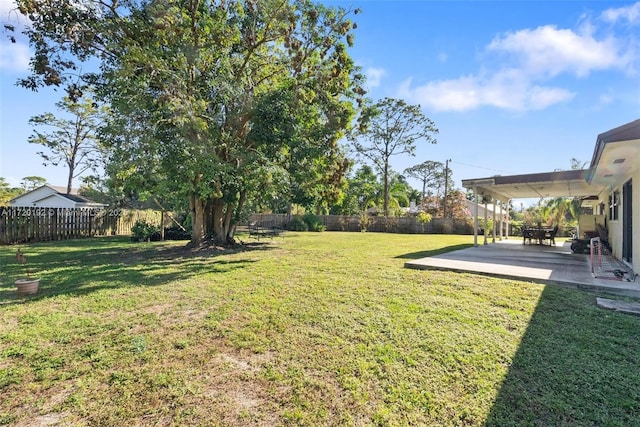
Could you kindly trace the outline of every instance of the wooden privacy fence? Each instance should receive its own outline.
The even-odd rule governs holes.
[[[160,211],[150,210],[140,210],[85,208],[49,208],[27,207],[0,207],[0,244],[8,244],[71,239],[101,235],[131,235],[131,227],[139,220],[144,220],[152,224],[159,226],[162,221],[164,226],[169,226],[170,219]]]
[[[426,223],[420,223],[416,217],[389,217],[365,216],[318,215],[317,217],[325,226],[327,231],[358,231],[385,232],[411,234],[473,234],[473,220],[469,220],[448,218],[444,219],[440,218],[433,219]],[[282,228],[286,229],[291,217],[286,214],[253,214],[248,221],[258,223],[262,222],[271,223]]]
[[[172,222],[170,215],[158,210],[143,210],[80,208],[73,209],[64,208],[0,207],[0,244],[62,240],[104,235],[130,235],[132,226],[141,219],[157,226],[169,227]],[[467,220],[447,219],[435,219],[422,225],[415,217],[373,217],[326,215],[317,216],[329,231],[361,231],[402,233],[411,234],[427,233],[434,234],[473,234],[472,222]],[[286,214],[252,214],[250,222],[270,223],[285,230],[291,218]]]

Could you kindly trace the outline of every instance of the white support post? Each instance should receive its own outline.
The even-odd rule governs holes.
[[[505,239],[508,240],[509,236],[510,216],[510,199],[508,199],[506,203],[506,234]]]
[[[500,210],[498,214],[499,215],[498,220],[499,218],[499,233],[498,237],[499,241],[503,241],[504,231],[504,214],[503,216],[504,209],[504,205],[502,201],[501,202],[500,200],[499,205]]]
[[[484,243],[482,244],[486,245],[488,244],[487,239],[487,232],[486,228],[488,220],[487,203],[487,199],[484,195],[483,197],[484,205],[484,220],[483,229]]]
[[[499,200],[494,199],[493,202],[493,208],[492,221],[493,225],[492,230],[492,243],[496,243],[496,230],[497,226],[496,217],[497,204],[499,203]]]
[[[478,195],[477,188],[473,188],[474,194],[474,246],[477,247],[478,245],[478,218],[479,210]]]

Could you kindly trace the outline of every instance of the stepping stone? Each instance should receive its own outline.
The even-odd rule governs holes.
[[[623,313],[635,315],[640,316],[640,303],[628,302],[626,301],[614,300],[602,298],[597,298],[597,306],[603,308],[621,312]]]

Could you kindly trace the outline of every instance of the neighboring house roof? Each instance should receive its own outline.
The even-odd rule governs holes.
[[[93,203],[92,201],[82,196],[71,194],[59,194],[61,193],[57,194],[72,201],[80,203]]]
[[[487,203],[487,212],[492,214],[495,208],[496,215],[506,215],[508,211],[501,206],[502,205],[497,205],[497,206],[492,203]],[[469,215],[473,216],[473,214],[475,207],[475,202],[464,198],[463,203],[469,214]],[[480,202],[478,205],[479,212],[483,214],[480,216],[484,216],[484,203]]]
[[[84,205],[101,205],[81,196],[67,194],[53,193],[37,199],[33,203],[40,203],[46,200],[53,200],[58,199],[67,200],[75,204]]]
[[[14,198],[10,200],[10,206],[26,206],[49,207],[103,207],[107,205],[96,203],[82,196],[78,195],[76,189],[75,194],[66,194],[66,188],[44,185]]]
[[[49,187],[55,190],[59,193],[63,194],[67,194],[66,193],[67,188],[62,186],[58,186],[46,185]],[[71,190],[69,194],[74,195],[78,195],[79,189],[77,188],[71,188]]]

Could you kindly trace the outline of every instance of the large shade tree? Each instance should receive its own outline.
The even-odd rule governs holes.
[[[422,185],[421,198],[421,204],[422,206],[427,195],[427,188],[438,187],[442,181],[444,183],[444,171],[445,167],[442,162],[429,160],[405,169],[404,173],[410,177],[420,180]]]
[[[346,185],[339,202],[330,208],[333,214],[346,215],[350,215],[361,214],[371,208],[375,208],[380,211],[383,205],[384,195],[383,186],[381,181],[371,166],[364,164],[347,178]],[[402,208],[408,207],[410,203],[419,193],[408,184],[405,177],[391,170],[389,182],[389,211],[394,215],[400,215],[404,212]]]
[[[47,148],[37,153],[42,157],[44,166],[50,165],[57,166],[62,163],[67,169],[67,179],[66,194],[71,193],[73,180],[89,170],[97,171],[102,159],[102,152],[97,136],[97,131],[102,122],[105,113],[104,109],[98,106],[90,96],[84,96],[78,100],[73,100],[66,95],[62,100],[56,103],[56,107],[63,115],[57,116],[49,112],[32,117],[29,122],[34,128],[33,133],[29,138],[29,142]]]
[[[97,92],[110,106],[113,116],[104,131],[110,142],[110,184],[137,192],[183,194],[189,201],[193,225],[192,244],[200,244],[208,233],[219,243],[232,242],[235,225],[248,199],[274,184],[309,179],[326,187],[320,195],[332,194],[332,186],[344,170],[344,160],[337,143],[349,126],[354,114],[354,103],[363,94],[361,76],[345,49],[354,41],[349,11],[339,8],[328,8],[307,0],[216,1],[210,0],[138,0],[87,2],[72,0],[18,0],[19,10],[30,17],[33,25],[26,31],[35,49],[31,75],[20,83],[27,88],[65,84],[68,72],[76,73],[82,63],[92,58],[99,59],[99,70],[81,77],[97,87]],[[82,88],[71,84],[67,90],[77,97]]]
[[[23,192],[27,192],[48,184],[46,179],[42,177],[38,176],[27,176],[22,178],[20,185],[23,191]]]
[[[385,217],[389,215],[390,194],[389,189],[391,171],[390,166],[390,159],[394,156],[404,154],[415,155],[416,144],[420,139],[428,143],[436,143],[434,136],[438,131],[433,121],[423,114],[419,105],[409,105],[404,100],[385,98],[376,103],[365,107],[359,119],[359,128],[350,135],[355,149],[363,157],[373,163],[382,174],[384,197],[384,203],[383,208]]]

